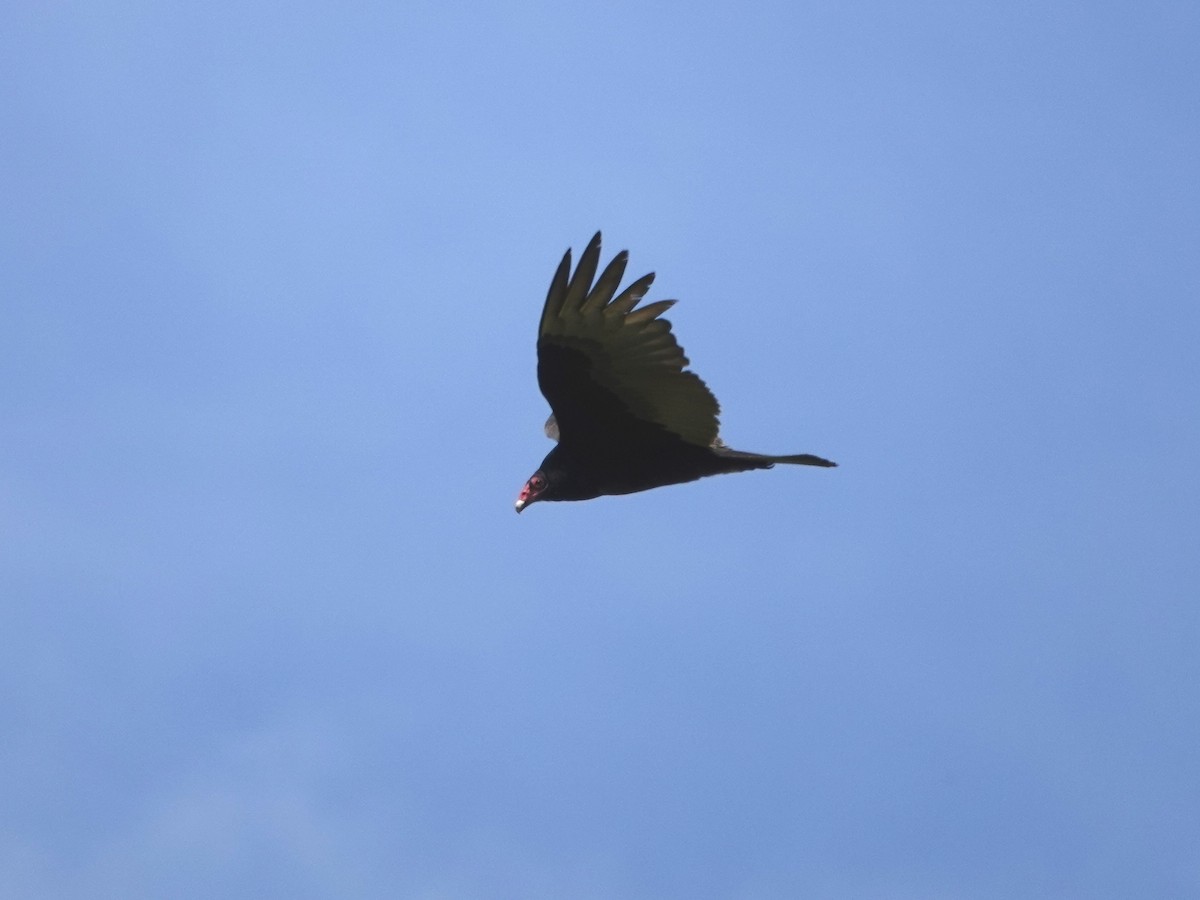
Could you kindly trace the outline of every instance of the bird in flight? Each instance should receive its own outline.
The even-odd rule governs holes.
[[[536,501],[587,500],[603,495],[627,494],[718,474],[770,468],[777,463],[832,467],[837,463],[809,454],[775,456],[732,450],[718,437],[718,403],[703,381],[686,367],[689,362],[671,332],[670,322],[659,317],[676,301],[662,300],[638,306],[655,277],[651,272],[617,293],[629,257],[625,250],[616,255],[593,285],[600,257],[601,233],[596,233],[571,274],[571,250],[567,250],[551,282],[540,323],[537,346],[539,387],[553,411],[544,430],[557,443],[523,487],[515,503],[517,513]]]

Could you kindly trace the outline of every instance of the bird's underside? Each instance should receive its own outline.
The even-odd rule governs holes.
[[[788,457],[775,457],[729,450],[721,447],[703,448],[667,437],[663,440],[650,440],[642,444],[632,445],[623,453],[569,453],[558,446],[542,462],[541,471],[551,473],[571,467],[603,474],[597,482],[585,477],[573,479],[569,488],[564,487],[552,500],[583,500],[605,495],[618,495],[632,493],[669,485],[689,482],[713,475],[771,468],[776,462],[800,462]]]
[[[770,468],[778,462],[826,466],[834,464],[815,456],[773,456],[734,450],[725,446],[718,436],[707,446],[691,443],[659,424],[635,417],[616,395],[589,379],[587,357],[578,351],[545,345],[540,352],[540,367],[551,368],[559,380],[579,382],[571,388],[587,401],[588,416],[577,422],[569,418],[567,427],[560,423],[556,412],[547,423],[547,433],[556,433],[559,443],[542,462],[541,470],[595,473],[595,478],[574,477],[554,499],[590,499],[597,496],[625,494],[694,480],[712,475]],[[564,426],[581,439],[566,444],[560,441]]]
[[[559,442],[526,484],[516,504],[518,511],[536,500],[582,500],[604,495],[630,493],[718,474],[768,468],[780,463],[831,467],[837,464],[810,454],[774,456],[731,450],[718,438],[718,404],[702,380],[693,373],[666,320],[659,318],[675,301],[659,301],[637,308],[654,275],[643,276],[616,296],[628,255],[619,253],[592,286],[599,259],[600,235],[596,235],[582,256],[572,278],[568,250],[552,282],[543,313],[538,338],[538,381],[554,413],[545,430]]]

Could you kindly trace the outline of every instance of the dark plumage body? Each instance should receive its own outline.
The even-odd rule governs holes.
[[[809,454],[773,456],[731,450],[717,437],[717,402],[697,375],[684,369],[688,361],[670,332],[670,323],[658,317],[675,301],[660,301],[635,309],[653,279],[653,274],[641,277],[614,299],[628,255],[619,253],[592,288],[600,250],[599,232],[584,252],[573,277],[569,279],[570,251],[565,255],[552,282],[543,313],[538,340],[538,381],[553,411],[546,430],[558,442],[526,484],[517,501],[517,512],[536,500],[582,500],[604,495],[631,493],[717,474],[771,468],[776,462],[831,467],[833,462]]]

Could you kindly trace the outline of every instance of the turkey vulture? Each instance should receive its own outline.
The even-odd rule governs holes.
[[[702,380],[684,367],[689,364],[662,314],[676,301],[662,300],[636,308],[655,278],[653,272],[638,279],[616,295],[629,257],[625,250],[616,255],[592,286],[600,257],[601,233],[594,235],[571,276],[571,250],[567,250],[551,282],[541,319],[537,346],[539,387],[553,410],[544,430],[557,443],[521,490],[515,504],[516,512],[540,500],[585,500],[599,496],[631,493],[717,474],[769,468],[778,463],[833,467],[836,463],[810,454],[774,456],[732,450],[718,436],[718,403]]]

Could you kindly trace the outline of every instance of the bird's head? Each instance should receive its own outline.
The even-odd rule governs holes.
[[[521,490],[515,503],[515,509],[518,514],[528,505],[541,499],[547,499],[546,495],[551,483],[544,471],[539,469],[527,481]]]

